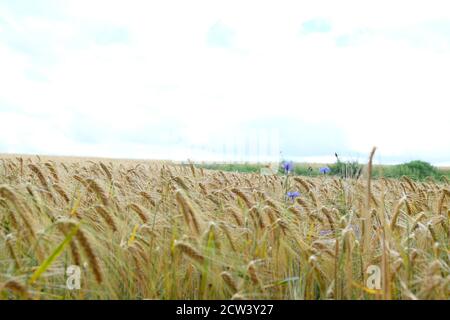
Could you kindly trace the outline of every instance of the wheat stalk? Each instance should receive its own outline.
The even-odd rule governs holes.
[[[181,241],[176,240],[174,244],[175,248],[176,248],[189,257],[200,264],[203,264],[205,260],[205,257],[198,251],[188,243]]]

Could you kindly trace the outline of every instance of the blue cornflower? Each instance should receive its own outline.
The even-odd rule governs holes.
[[[300,196],[300,192],[296,191],[292,192],[287,192],[287,197],[292,201],[294,201],[295,198]]]
[[[292,161],[287,161],[283,162],[282,166],[285,172],[285,173],[289,173],[293,171],[294,167],[294,165]]]
[[[331,169],[328,167],[321,167],[319,170],[320,173],[323,174],[327,174],[331,172]]]

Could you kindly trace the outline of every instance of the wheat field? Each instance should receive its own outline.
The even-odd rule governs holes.
[[[370,179],[370,164],[360,179],[341,179],[329,176],[313,178],[295,176],[247,174],[216,171],[165,162],[71,158],[1,157],[0,172],[0,299],[340,299],[450,299],[450,183],[428,180],[420,182],[407,179]],[[67,286],[68,266],[80,266],[80,289],[70,290]],[[370,265],[380,269],[380,286],[374,288],[368,285]],[[294,199],[286,198],[287,191],[298,191],[301,195]]]

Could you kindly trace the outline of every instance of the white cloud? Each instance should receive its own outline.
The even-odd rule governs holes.
[[[162,2],[136,1],[101,1],[69,0],[59,4],[50,16],[20,14],[20,10],[8,10],[7,4],[0,5],[0,117],[9,120],[7,135],[2,140],[8,151],[22,151],[144,157],[150,149],[161,157],[170,156],[182,157],[189,145],[210,144],[232,134],[246,133],[256,123],[276,118],[282,137],[296,131],[295,123],[310,124],[317,128],[335,127],[336,146],[349,154],[366,154],[373,145],[378,145],[381,159],[407,160],[421,158],[438,163],[450,159],[449,93],[446,87],[450,79],[450,43],[446,34],[422,27],[426,21],[450,21],[450,15],[445,1],[401,1],[380,1],[369,3],[361,1],[321,1],[309,2],[287,1],[166,1]],[[217,23],[233,33],[229,48],[208,45],[208,32]],[[330,24],[329,32],[301,34],[302,22],[320,18]],[[323,150],[318,154],[304,154],[307,150],[290,143],[284,152],[287,156],[317,158],[336,150]],[[126,30],[126,37],[115,43],[113,35],[106,45],[92,41],[100,29],[111,35],[117,30]],[[318,130],[310,139],[321,145]],[[414,36],[419,34],[426,42],[415,43]],[[279,116],[289,118],[285,126],[279,122]],[[8,108],[8,114],[1,111],[2,104]],[[340,36],[348,40],[339,46]],[[26,122],[26,131],[20,126]]]

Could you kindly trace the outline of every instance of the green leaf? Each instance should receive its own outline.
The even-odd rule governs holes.
[[[49,267],[58,256],[62,253],[65,248],[70,242],[77,232],[79,228],[79,225],[76,225],[70,232],[61,243],[62,244],[58,245],[52,253],[39,267],[33,274],[29,280],[29,284],[33,284]]]

